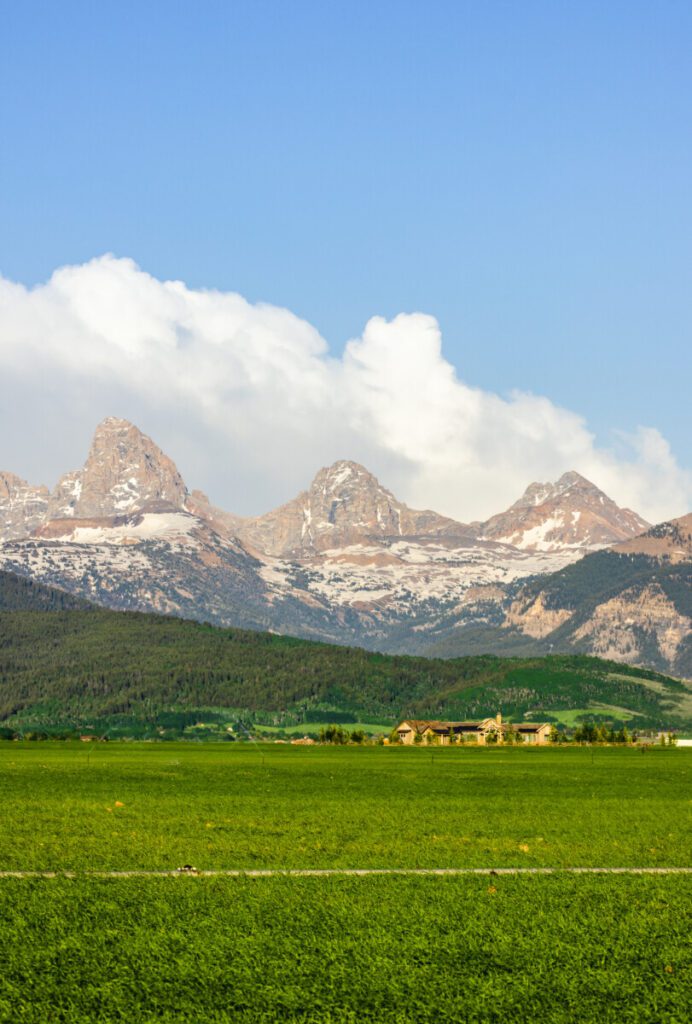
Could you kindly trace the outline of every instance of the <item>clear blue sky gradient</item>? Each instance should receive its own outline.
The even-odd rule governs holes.
[[[624,2],[296,2],[43,2],[5,0],[0,7],[0,273],[29,284],[46,279],[55,267],[109,251],[132,257],[149,272],[288,306],[317,325],[336,354],[372,315],[421,310],[439,317],[447,356],[467,382],[505,394],[513,388],[532,390],[582,413],[606,442],[612,428],[656,425],[669,437],[682,464],[690,465],[692,343],[692,3]]]

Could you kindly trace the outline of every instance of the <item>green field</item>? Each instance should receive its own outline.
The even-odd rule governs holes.
[[[260,868],[684,865],[690,862],[690,816],[692,788],[692,751],[670,749],[556,748],[350,748],[231,744],[102,744],[17,742],[0,744],[0,804],[4,821],[0,836],[0,865],[6,869],[173,869],[187,862],[201,868]]]
[[[490,884],[487,878],[426,879],[396,878],[298,879],[178,879],[3,882],[0,887],[1,934],[0,1019],[17,1024],[144,1022],[372,1022],[596,1022],[683,1024],[689,1019],[689,919],[690,879],[667,876],[659,878],[502,878]]]
[[[0,1021],[73,1024],[97,1022],[373,1021],[639,1021],[681,1024],[688,1019],[692,875],[413,876],[96,878],[89,871],[174,869],[185,863],[204,869],[647,866],[690,866],[692,752],[685,749],[459,749],[290,747],[229,744],[102,744],[13,742],[0,745],[0,870],[75,871],[74,878],[0,878]]]

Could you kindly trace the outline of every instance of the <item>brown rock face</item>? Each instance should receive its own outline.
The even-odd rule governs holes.
[[[438,536],[468,533],[468,528],[433,512],[411,510],[380,485],[377,479],[362,466],[351,461],[340,461],[319,471],[308,490],[274,511],[246,522],[238,528],[238,536],[251,547],[266,554],[281,557],[308,557],[326,550],[404,536]]]
[[[680,518],[655,526],[642,535],[614,546],[613,550],[620,554],[639,554],[657,558],[662,558],[674,564],[692,561],[692,513]]]
[[[167,507],[183,508],[187,497],[187,489],[173,462],[156,446],[154,442],[125,419],[107,418],[97,427],[87,459],[82,470],[63,475],[51,497],[48,512],[50,518],[97,518],[119,515],[148,508]]]
[[[16,539],[27,536],[34,529],[42,523],[46,515],[49,495],[48,489],[44,486],[33,486],[12,473],[0,472],[0,542]]]
[[[555,483],[532,483],[522,497],[505,512],[493,517],[479,527],[482,538],[508,543],[527,551],[557,551],[563,548],[576,547],[588,550],[608,546],[636,536],[649,528],[648,523],[631,510],[621,508],[598,488],[576,472],[567,472]]]
[[[572,616],[572,611],[564,608],[556,609],[550,609],[545,606],[545,596],[541,593],[528,604],[520,599],[513,601],[506,614],[505,625],[518,627],[525,635],[541,639],[547,636]]]
[[[591,653],[608,659],[638,663],[645,659],[645,653],[641,648],[640,634],[644,633],[655,637],[660,653],[672,665],[680,648],[692,630],[692,620],[677,609],[658,584],[654,583],[643,589],[631,588],[622,592],[619,596],[597,606],[591,618],[574,633],[575,641],[588,640]],[[632,629],[633,622],[637,624],[638,631]]]

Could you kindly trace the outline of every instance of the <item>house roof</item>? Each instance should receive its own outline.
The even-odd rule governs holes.
[[[451,730],[479,731],[484,727],[489,725],[496,726],[496,720],[491,718],[480,721],[448,721],[426,720],[405,720],[397,727],[398,731],[404,731],[404,727],[408,727],[412,730],[421,733],[428,729],[437,732],[447,733]]]
[[[439,727],[442,723],[426,720],[405,720],[396,728],[403,731],[403,727],[408,726],[412,730],[421,733],[425,731],[425,729]]]
[[[397,728],[401,732],[406,725],[415,732],[422,733],[429,729],[434,732],[447,734],[451,730],[456,731],[479,732],[485,729],[493,728],[498,729],[505,733],[511,730],[523,733],[536,733],[542,729],[550,727],[550,723],[506,723],[498,724],[495,718],[489,717],[479,721],[404,720]]]

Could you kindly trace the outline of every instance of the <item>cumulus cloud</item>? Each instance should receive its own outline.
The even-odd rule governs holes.
[[[320,466],[341,457],[360,460],[402,499],[465,520],[486,517],[513,502],[531,480],[553,480],[568,469],[577,469],[617,500],[656,522],[692,508],[692,475],[679,466],[664,437],[653,427],[643,426],[633,435],[615,435],[612,448],[599,447],[582,417],[539,396],[517,392],[506,398],[464,384],[444,355],[437,320],[421,313],[401,314],[390,321],[374,316],[338,360],[330,355],[327,343],[311,325],[285,309],[250,303],[238,294],[188,288],[179,281],[159,281],[128,260],[105,255],[84,265],[59,268],[45,285],[30,289],[0,277],[0,367],[4,395],[0,417],[0,467],[52,483],[60,472],[81,462],[94,424],[106,414],[130,417],[176,459],[190,487],[201,486],[227,509],[247,514],[263,511],[301,490]]]

